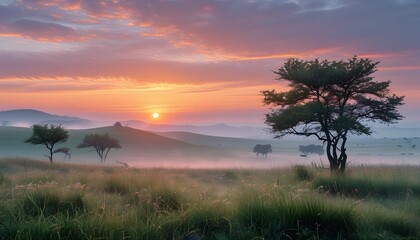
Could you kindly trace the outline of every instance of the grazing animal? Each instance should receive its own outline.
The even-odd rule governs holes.
[[[57,149],[52,153],[64,153],[64,160],[66,160],[66,157],[69,161],[71,158],[71,156],[70,149],[66,147],[62,147],[62,148]]]
[[[117,164],[121,164],[122,165],[126,168],[129,168],[129,166],[126,162],[122,162],[116,161]]]
[[[257,158],[258,157],[260,153],[263,157],[267,158],[267,154],[272,152],[272,148],[270,144],[263,145],[259,144],[258,143],[255,147],[254,145],[253,152],[257,154]]]

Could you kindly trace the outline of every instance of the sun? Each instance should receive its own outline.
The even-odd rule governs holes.
[[[155,113],[152,114],[152,117],[155,119],[159,118],[159,114],[155,112]]]

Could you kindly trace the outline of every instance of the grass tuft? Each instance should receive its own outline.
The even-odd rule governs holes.
[[[52,192],[47,190],[38,190],[28,194],[22,198],[18,211],[22,211],[25,216],[34,217],[40,216],[47,217],[56,215],[61,214],[69,216],[73,216],[80,213],[84,213],[86,210],[86,206],[83,199],[83,195],[79,193],[74,193],[62,196],[57,194],[56,192]]]
[[[255,197],[247,197],[243,204],[239,205],[239,222],[244,226],[243,228],[258,234],[256,237],[271,239],[279,238],[300,239],[307,239],[315,236],[322,239],[347,239],[356,231],[356,217],[352,207],[347,204],[338,205],[316,199],[295,199],[288,197],[277,197],[267,200]]]
[[[168,188],[159,188],[157,189],[145,188],[140,191],[133,194],[130,200],[130,203],[135,205],[135,206],[139,207],[144,211],[148,213],[153,212],[170,212],[175,211],[180,209],[182,201],[181,199],[181,195],[177,192]]]
[[[238,177],[237,173],[233,170],[227,170],[224,172],[224,176],[222,176],[230,182],[234,181],[238,179]]]
[[[300,181],[309,181],[313,180],[314,176],[314,175],[306,166],[300,165],[296,165],[292,167],[295,175],[296,179]]]
[[[162,227],[162,231],[164,234],[164,239],[228,239],[227,237],[231,232],[231,224],[229,220],[223,215],[221,210],[217,209],[209,209],[205,208],[197,208],[189,211],[180,217],[178,216],[171,221],[166,222]]]
[[[104,191],[108,193],[114,194],[125,195],[129,193],[129,186],[127,182],[125,182],[122,180],[115,177],[112,177],[104,181]]]
[[[2,173],[0,171],[0,185],[1,185],[6,182],[6,180]]]

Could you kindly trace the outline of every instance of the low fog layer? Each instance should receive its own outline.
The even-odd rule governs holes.
[[[64,154],[60,153],[54,154],[54,162],[121,165],[115,162],[123,162],[135,167],[192,168],[276,168],[289,167],[296,164],[303,164],[308,165],[312,164],[328,166],[326,155],[310,154],[306,155],[299,152],[299,145],[322,144],[314,139],[302,138],[287,138],[280,140],[265,140],[217,137],[181,132],[160,133],[158,134],[126,127],[107,127],[101,128],[78,130],[69,130],[69,141],[57,145],[56,149],[62,147],[70,148],[71,160],[64,160]],[[348,143],[349,165],[375,165],[380,164],[393,165],[397,164],[412,165],[420,165],[420,138],[350,138]],[[47,161],[47,149],[42,145],[34,145],[23,142],[31,135],[31,128],[0,127],[0,157],[27,157]],[[118,139],[122,148],[110,150],[106,163],[101,163],[97,153],[91,148],[77,148],[86,134],[94,134],[96,133],[103,134],[107,133],[114,138]],[[268,153],[266,158],[253,152],[253,147],[257,144],[271,144],[273,153]]]
[[[328,161],[324,156],[320,160],[318,156],[312,156],[305,158],[296,155],[280,154],[276,153],[271,155],[267,158],[258,158],[247,153],[244,153],[235,157],[220,159],[209,159],[203,158],[187,159],[178,157],[174,158],[159,158],[129,159],[125,159],[130,167],[149,168],[170,168],[193,169],[262,169],[289,168],[296,164],[305,165],[311,165],[315,164],[320,167],[323,166],[329,168]],[[420,161],[418,157],[410,156],[366,156],[368,155],[361,156],[358,155],[354,156],[350,156],[349,166],[386,165],[412,165],[416,166],[420,165]],[[110,164],[119,165],[111,160]]]

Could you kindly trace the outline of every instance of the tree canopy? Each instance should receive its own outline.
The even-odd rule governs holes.
[[[78,145],[77,148],[84,148],[93,147],[100,158],[101,162],[105,162],[109,152],[112,148],[118,149],[121,148],[121,147],[118,140],[110,137],[108,134],[89,134],[84,137],[84,138],[81,144]]]
[[[368,59],[354,57],[345,61],[339,61],[317,60],[307,61],[295,59],[289,59],[281,68],[273,72],[278,76],[277,80],[288,82],[290,90],[282,92],[271,90],[262,91],[264,98],[264,103],[273,107],[270,113],[266,114],[266,122],[277,139],[289,134],[305,136],[313,136],[326,143],[326,150],[331,170],[340,170],[344,172],[347,162],[346,145],[348,133],[359,135],[369,135],[373,132],[367,122],[374,122],[390,124],[402,119],[402,115],[397,110],[403,103],[404,97],[391,94],[389,89],[390,81],[376,82],[372,74],[376,72],[378,63]]]
[[[39,145],[40,144],[45,145],[45,146],[49,151],[49,155],[45,155],[52,163],[53,161],[53,153],[54,153],[53,149],[55,145],[55,144],[59,143],[66,142],[69,136],[67,131],[61,126],[51,125],[33,125],[32,128],[32,136],[25,141],[27,143],[31,143],[35,145]]]

